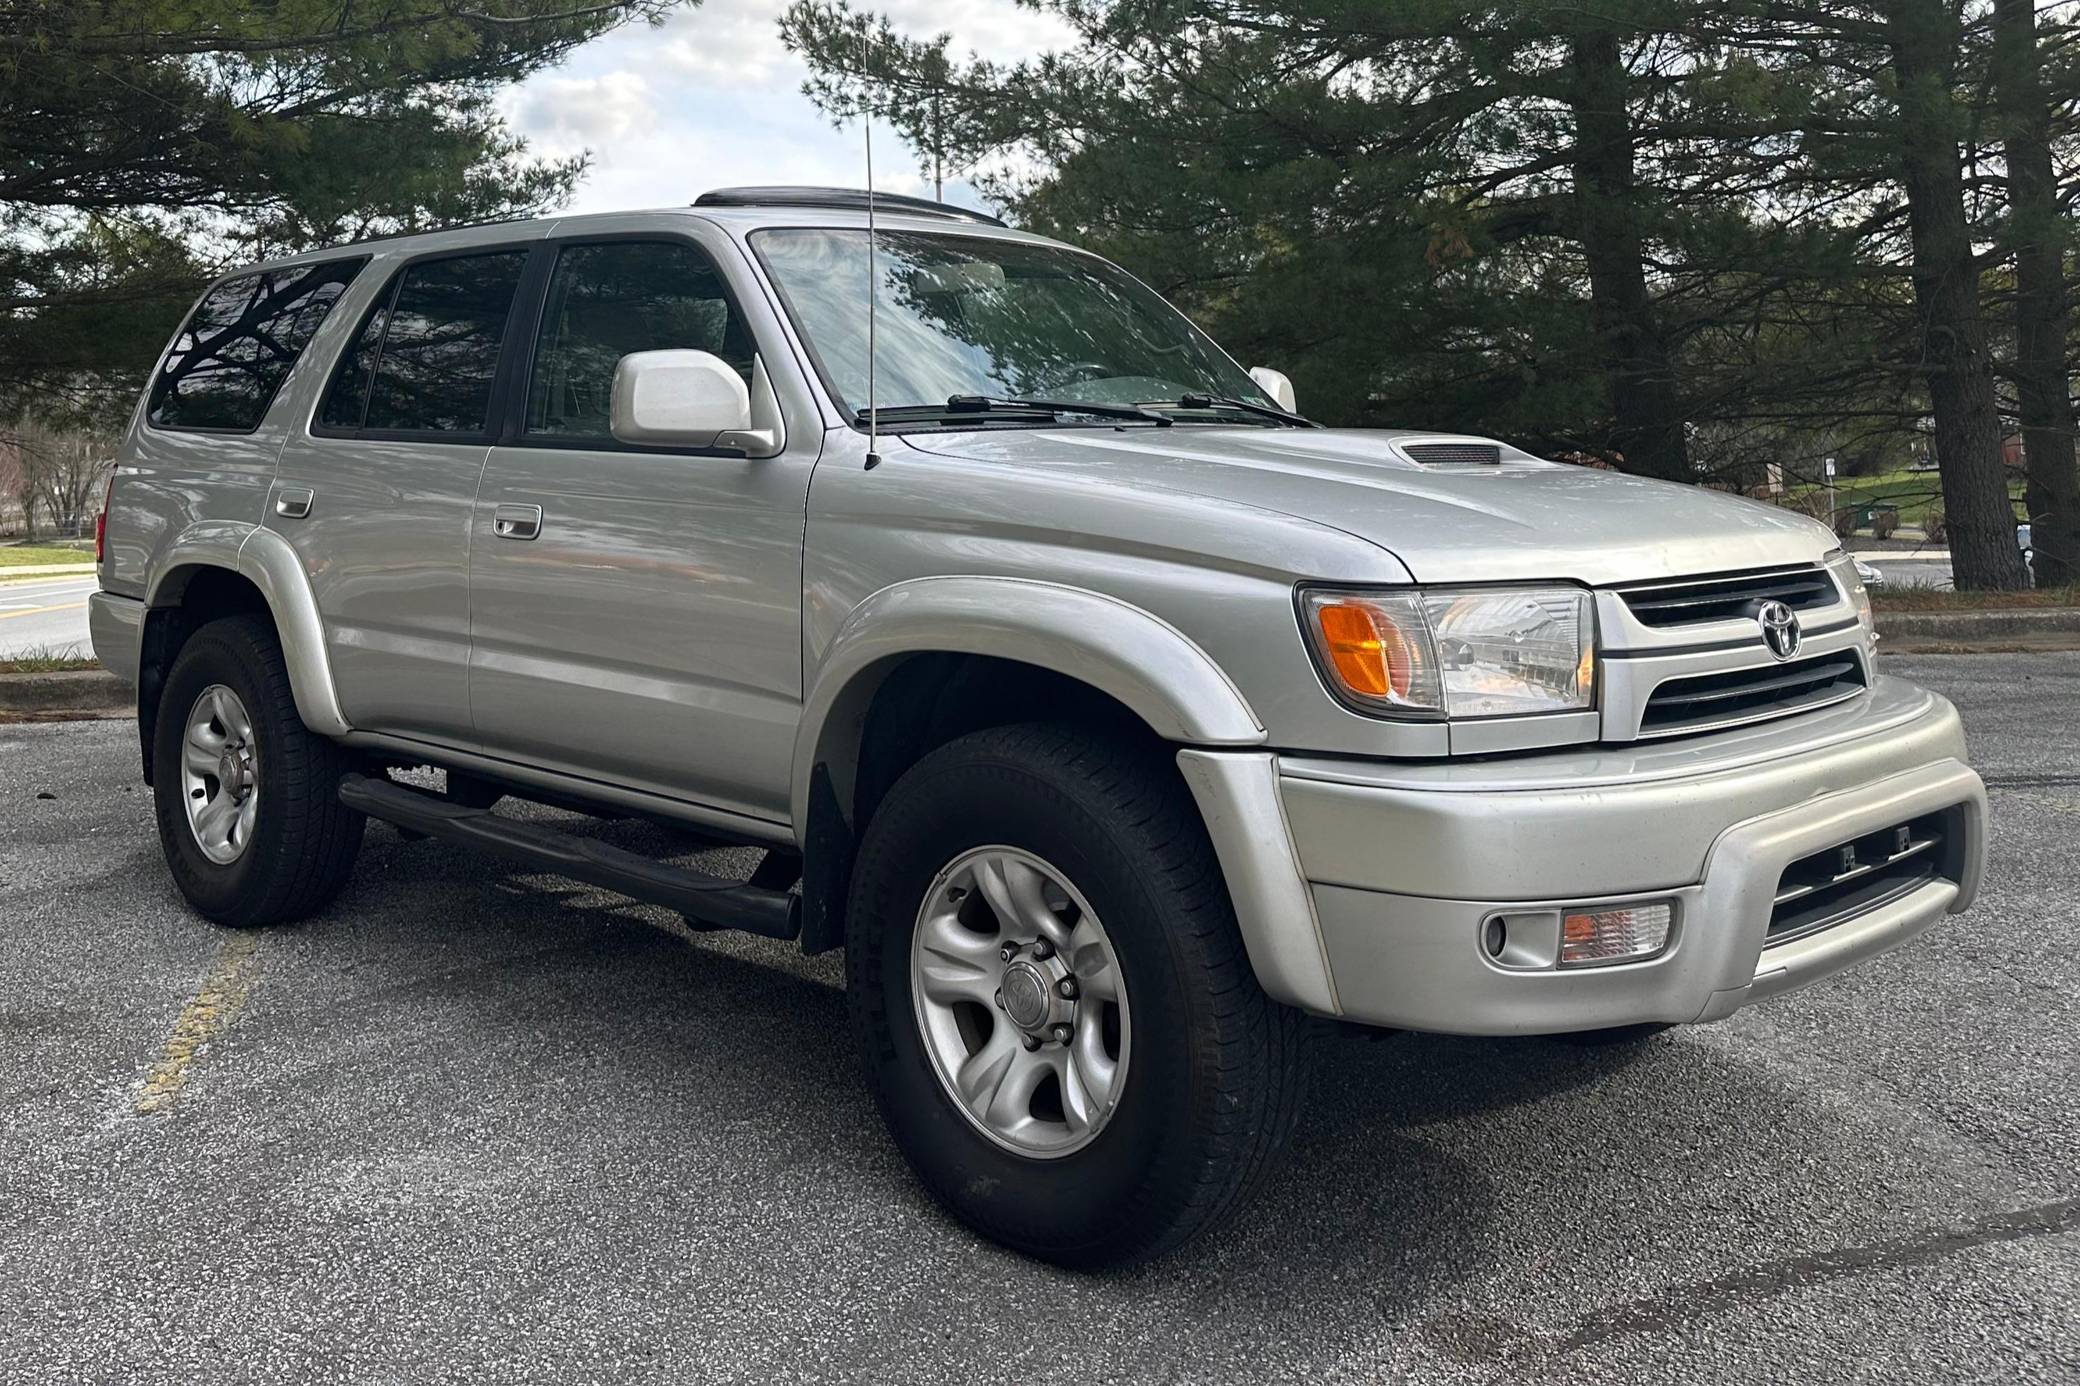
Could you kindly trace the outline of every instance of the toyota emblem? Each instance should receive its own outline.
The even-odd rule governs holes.
[[[1764,641],[1775,658],[1780,661],[1791,659],[1801,647],[1803,635],[1797,614],[1782,601],[1771,600],[1761,604],[1756,615]]]

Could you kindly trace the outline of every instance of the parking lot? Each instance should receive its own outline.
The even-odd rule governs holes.
[[[1134,1274],[1084,1278],[1037,1266],[978,1242],[936,1212],[909,1179],[859,1084],[833,958],[804,960],[780,944],[678,933],[657,912],[372,827],[354,883],[325,915],[295,930],[230,936],[184,911],[161,866],[128,723],[0,726],[0,1041],[0,1378],[25,1381],[328,1380],[1501,1381],[2074,1380],[2080,1355],[2080,654],[1889,659],[1963,706],[1995,808],[1988,890],[1977,910],[1907,949],[1819,987],[1623,1054],[1564,1045],[1329,1031],[1318,1048],[1312,1106],[1277,1187],[1220,1236]]]

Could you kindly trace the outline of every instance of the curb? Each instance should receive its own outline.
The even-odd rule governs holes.
[[[51,565],[25,565],[0,568],[0,581],[18,578],[33,578],[74,576],[83,577],[95,574],[98,570],[95,564],[90,562],[81,564]]]
[[[1882,638],[1893,641],[1994,641],[2080,635],[2080,607],[1929,612],[1886,612],[1881,608],[1877,614],[1877,631]]]
[[[130,686],[103,670],[75,670],[50,672],[0,674],[0,715],[67,713],[87,715],[129,711],[135,708],[135,695]]]

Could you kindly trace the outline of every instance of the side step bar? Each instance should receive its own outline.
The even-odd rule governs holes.
[[[340,779],[340,801],[359,812],[425,836],[494,854],[545,873],[571,878],[678,911],[702,928],[738,930],[771,938],[795,939],[800,933],[799,897],[786,890],[738,882],[672,866],[604,843],[505,818],[381,778],[351,772]]]

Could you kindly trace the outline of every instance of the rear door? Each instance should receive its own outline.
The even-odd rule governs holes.
[[[492,438],[492,409],[502,357],[531,248],[509,245],[416,257],[395,268],[344,351],[307,434],[293,437],[284,452],[267,521],[296,547],[323,617],[338,696],[347,719],[360,729],[466,744],[472,739],[468,695],[469,596],[467,567],[472,508]]]
[[[751,381],[757,354],[777,366],[777,326],[747,317],[723,266],[743,269],[739,252],[719,237],[706,245],[688,235],[654,234],[550,243],[544,287],[505,437],[492,449],[477,504],[471,549],[472,705],[479,739],[490,753],[699,802],[749,817],[784,822],[800,694],[801,565],[807,491],[821,430],[793,422],[784,452],[772,458],[623,446],[609,434],[610,387],[619,358],[637,351],[690,348],[714,352]]]

